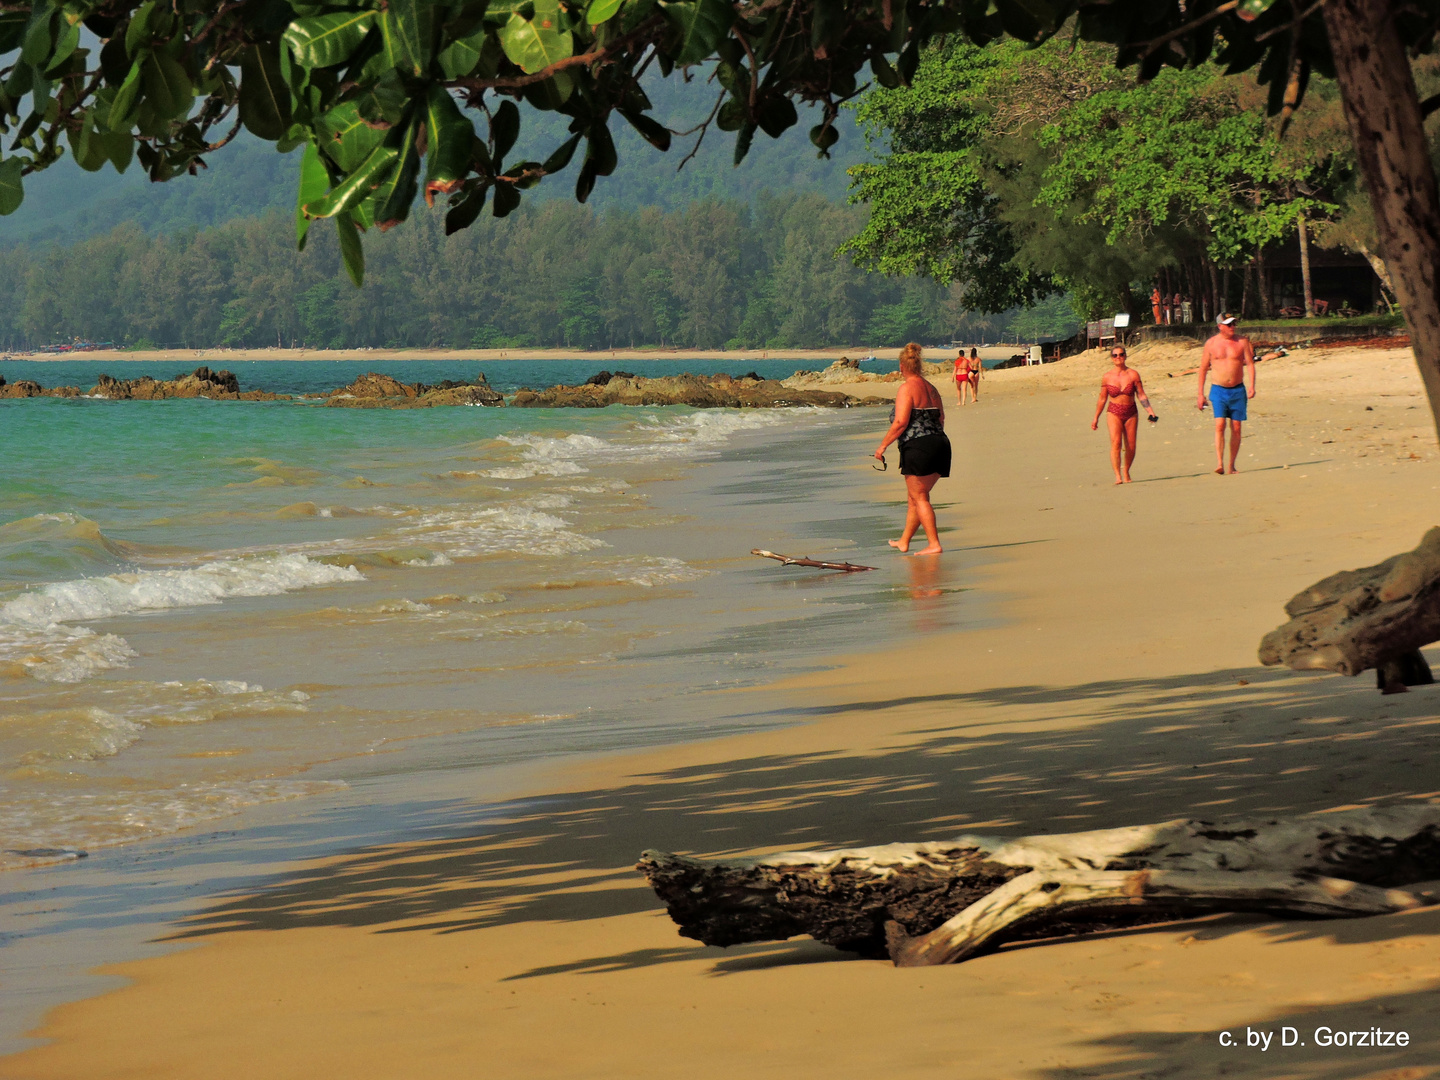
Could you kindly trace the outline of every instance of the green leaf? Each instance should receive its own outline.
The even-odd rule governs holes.
[[[409,75],[421,77],[426,74],[433,54],[435,5],[427,0],[389,0],[381,19],[386,56],[392,66]]]
[[[902,84],[898,74],[885,56],[877,50],[872,53],[870,60],[872,73],[880,86],[889,89],[896,89]]]
[[[26,63],[40,67],[51,52],[53,39],[52,32],[53,10],[49,4],[41,2],[34,5],[29,24],[24,36],[20,59]]]
[[[362,165],[322,198],[303,206],[303,213],[312,218],[331,217],[350,210],[380,186],[394,167],[399,156],[399,149],[388,142],[376,147]]]
[[[143,63],[142,80],[146,99],[160,116],[170,119],[184,116],[192,106],[194,89],[182,65],[166,52],[152,51]]]
[[[592,0],[585,12],[585,21],[588,25],[597,26],[609,20],[620,10],[624,0]]]
[[[282,40],[300,65],[307,68],[322,68],[335,66],[349,59],[361,45],[375,20],[375,11],[344,11],[295,20],[285,31]]]
[[[22,11],[0,12],[0,54],[8,53],[20,46],[24,39],[26,27],[29,21],[29,13]]]
[[[394,68],[390,68],[364,91],[353,99],[359,116],[364,120],[376,126],[392,126],[399,123],[404,119],[409,99],[409,94],[399,73]]]
[[[487,35],[484,30],[468,37],[455,40],[438,54],[437,61],[446,79],[455,79],[471,74],[479,63],[483,54],[485,41]]]
[[[569,71],[560,70],[542,81],[526,87],[522,92],[527,102],[537,109],[544,111],[556,111],[561,109],[571,97],[575,85],[574,78]]]
[[[477,218],[483,208],[486,196],[489,190],[489,184],[479,184],[469,192],[447,212],[445,223],[445,232],[447,236],[469,227]]]
[[[304,205],[324,197],[331,182],[319,152],[313,142],[307,142],[302,155],[295,214],[297,249],[304,249],[311,220],[304,212]]]
[[[503,218],[507,216],[518,207],[521,201],[521,195],[514,184],[503,182],[495,185],[492,207],[493,216],[497,218]]]
[[[127,52],[133,59],[150,42],[149,22],[156,5],[156,0],[145,0],[132,16],[126,30],[124,38]]]
[[[582,136],[578,132],[556,149],[543,164],[543,170],[548,174],[559,172],[568,166],[579,143]]]
[[[24,193],[21,174],[25,163],[21,157],[11,157],[0,161],[0,216],[12,214],[18,209],[23,201]]]
[[[676,37],[665,50],[675,65],[682,66],[701,62],[710,56],[722,39],[726,37],[734,17],[733,9],[726,0],[681,0],[681,2],[662,3],[664,14]]]
[[[354,172],[385,138],[385,133],[367,124],[360,113],[356,102],[347,102],[336,107],[317,119],[315,124],[316,140],[321,150],[346,173]]]
[[[499,32],[499,40],[507,57],[528,74],[533,74],[560,60],[566,59],[573,55],[573,36],[570,30],[560,30],[558,7],[545,10],[537,3],[534,20],[528,20],[514,13]]]
[[[646,114],[620,108],[619,112],[646,141],[661,151],[669,151],[671,143],[671,132]]]
[[[784,131],[798,122],[798,115],[793,103],[788,97],[773,96],[765,99],[757,111],[757,119],[760,127],[772,138],[779,138]]]
[[[110,109],[108,126],[115,132],[127,131],[134,123],[134,105],[140,87],[143,64],[142,58],[137,58],[132,64],[128,74],[118,90]]]
[[[351,214],[345,212],[337,215],[336,220],[341,258],[348,275],[356,287],[363,286],[365,263],[362,243],[359,230]]]
[[[519,134],[520,118],[518,109],[512,101],[507,100],[502,103],[492,116],[490,124],[490,139],[493,145],[492,154],[497,169],[513,146]]]
[[[386,231],[407,219],[417,193],[420,155],[416,142],[419,121],[405,126],[400,146],[400,156],[395,168],[364,205],[372,209],[371,218],[381,231]],[[434,204],[427,190],[427,204]]]
[[[427,99],[425,120],[428,138],[425,191],[427,205],[433,205],[435,192],[448,193],[456,189],[470,170],[475,133],[472,122],[463,115],[448,90],[436,83],[430,87]]]
[[[118,173],[124,174],[133,159],[135,143],[128,131],[103,134],[103,139],[107,155]]]
[[[62,64],[75,52],[80,40],[80,27],[78,23],[71,23],[62,18],[60,33],[49,57],[45,70],[48,72],[56,69]]]
[[[291,124],[291,96],[280,71],[278,46],[271,42],[248,47],[240,55],[241,80],[238,97],[240,120],[252,134],[269,141],[279,141]]]

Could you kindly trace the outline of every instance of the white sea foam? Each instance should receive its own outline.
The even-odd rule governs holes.
[[[0,606],[0,660],[20,664],[35,678],[57,682],[77,682],[106,669],[124,666],[135,654],[122,638],[69,624],[144,612],[222,603],[227,598],[277,595],[308,587],[364,580],[355,568],[319,563],[296,553],[266,557],[222,560],[187,568],[137,571],[52,583],[23,593]]]
[[[183,569],[140,571],[49,584],[16,597],[0,607],[0,626],[15,624],[30,627],[46,627],[61,623],[95,620],[132,613],[221,603],[226,598],[276,595],[313,586],[363,580],[363,575],[354,569],[315,562],[301,555],[281,555],[267,558],[223,560]]]
[[[694,567],[680,559],[665,557],[647,557],[620,564],[616,569],[617,580],[649,588],[659,585],[674,584],[692,581],[708,576],[709,571]]]
[[[439,511],[421,514],[399,531],[405,535],[407,542],[442,548],[450,557],[472,557],[510,552],[555,555],[571,554],[606,546],[604,542],[574,532],[565,519],[525,506],[508,506]]]

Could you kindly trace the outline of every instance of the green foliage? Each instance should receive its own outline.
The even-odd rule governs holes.
[[[1263,117],[1256,85],[1207,63],[1188,70],[1164,70],[1144,84],[1117,70],[1114,47],[1053,42],[1029,49],[1008,41],[984,48],[953,41],[925,52],[911,90],[876,90],[857,111],[869,144],[881,150],[877,162],[850,169],[854,198],[873,207],[867,228],[847,246],[864,264],[889,272],[921,273],[962,286],[969,305],[988,312],[1037,301],[1053,289],[1066,289],[1079,314],[1090,317],[1136,308],[1130,284],[1151,279],[1162,266],[1234,264],[1252,256],[1259,246],[1293,234],[1299,214],[1323,214],[1334,208],[1322,193],[1347,177],[1348,142],[1332,124],[1320,124],[1287,145]]]
[[[291,244],[288,215],[281,213],[153,238],[131,225],[63,248],[0,247],[0,343],[43,342],[74,337],[125,342],[140,338],[195,347],[303,344],[313,347],[385,346],[582,347],[649,345],[714,348],[730,345],[780,348],[863,343],[873,347],[947,339],[965,330],[964,313],[947,291],[931,283],[866,274],[833,251],[863,223],[863,211],[811,195],[762,197],[756,206],[707,199],[678,211],[600,212],[562,200],[524,204],[505,220],[482,220],[472,229],[446,237],[443,212],[419,210],[406,228],[388,233],[367,244],[364,288],[350,288],[335,231],[316,230],[301,253]]]
[[[618,164],[609,119],[617,110],[655,145],[668,142],[638,81],[651,65],[665,76],[705,63],[722,88],[714,123],[735,135],[735,159],[744,159],[758,130],[775,137],[799,121],[795,102],[819,104],[823,115],[809,136],[822,155],[834,144],[837,109],[857,93],[867,68],[884,87],[911,81],[928,42],[961,31],[979,45],[1007,35],[1031,45],[1047,41],[1073,18],[1077,37],[1114,43],[1121,65],[1136,63],[1147,79],[1164,67],[1203,64],[1222,42],[1217,62],[1231,72],[1257,67],[1272,112],[1292,107],[1314,70],[1324,74],[1330,61],[1318,4],[1299,14],[1279,3],[1243,14],[1209,0],[907,0],[789,0],[734,4],[721,0],[605,0],[583,7],[553,0],[356,0],[314,5],[279,0],[218,6],[193,0],[96,3],[91,0],[32,0],[0,9],[0,126],[25,174],[49,167],[65,153],[64,138],[83,169],[126,168],[133,156],[155,182],[199,169],[233,119],[284,150],[309,142],[322,153],[330,183],[329,194],[301,204],[313,216],[335,216],[347,245],[353,242],[340,215],[350,213],[362,227],[399,220],[410,208],[391,196],[409,185],[390,181],[413,166],[409,149],[447,156],[441,169],[426,164],[453,206],[452,229],[470,226],[486,199],[497,217],[514,211],[522,192],[569,163],[570,154],[546,152],[507,166],[498,124],[513,122],[503,105],[518,102],[568,118],[562,143],[576,136],[585,144],[574,191],[581,202]],[[465,142],[435,129],[435,94],[455,95],[473,132],[462,169],[450,151]],[[361,158],[327,136],[353,113],[386,138]],[[1396,9],[1406,40],[1427,51],[1436,28],[1431,4]],[[98,51],[81,42],[81,24],[102,44]],[[1026,281],[1000,286],[1024,294]]]

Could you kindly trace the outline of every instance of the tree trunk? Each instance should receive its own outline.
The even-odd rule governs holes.
[[[825,852],[794,852],[753,859],[709,862],[657,851],[643,852],[638,865],[684,936],[718,946],[807,935],[827,944],[908,966],[958,962],[1008,941],[1099,931],[1218,911],[1245,911],[1325,917],[1368,916],[1436,903],[1440,865],[1440,805],[1412,805],[1333,812],[1306,817],[1176,821],[1082,833],[1030,836],[1010,842],[966,835],[947,842],[900,844]]]
[[[1222,272],[1221,291],[1220,289],[1221,297],[1216,310],[1217,319],[1220,314],[1229,310],[1230,296],[1230,282],[1231,268],[1227,265]]]
[[[1298,231],[1303,295],[1304,311],[1306,318],[1313,318],[1315,314],[1310,265],[1307,223],[1305,215],[1298,215]]]
[[[1253,261],[1242,268],[1242,294],[1240,306],[1240,317],[1244,319],[1249,317],[1251,309],[1250,298]]]
[[[1393,278],[1394,292],[1411,332],[1411,341],[1435,422],[1440,431],[1440,196],[1408,56],[1395,25],[1390,4],[1384,0],[1329,0],[1323,10],[1343,105],[1374,212],[1381,252]]]
[[[1377,254],[1362,246],[1360,252],[1371,266],[1377,277],[1381,286],[1380,295],[1392,315],[1394,311],[1394,304],[1390,301],[1394,294],[1394,287],[1388,269],[1383,259]]]
[[[1264,256],[1263,247],[1257,249],[1256,260],[1256,277],[1259,305],[1259,312],[1262,318],[1273,318],[1271,282]]]

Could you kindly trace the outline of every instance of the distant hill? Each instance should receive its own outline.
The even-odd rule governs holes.
[[[17,213],[0,219],[0,241],[70,242],[107,231],[128,220],[150,234],[167,234],[190,228],[204,228],[271,209],[293,207],[299,152],[281,156],[270,146],[245,134],[210,158],[210,168],[193,177],[181,177],[162,185],[151,185],[137,165],[120,177],[110,167],[95,175],[81,171],[68,157],[46,172],[27,178],[25,202]],[[611,123],[621,161],[614,176],[600,179],[591,201],[598,208],[635,209],[650,205],[672,210],[708,196],[753,202],[760,192],[811,191],[840,202],[848,191],[845,169],[866,155],[860,133],[847,123],[831,160],[818,160],[806,134],[819,117],[802,115],[800,123],[777,141],[758,133],[748,158],[738,169],[732,166],[734,135],[711,128],[698,153],[678,174],[676,168],[695,138],[677,139],[668,155],[652,149],[617,114]],[[698,74],[691,84],[657,78],[647,89],[655,105],[654,115],[673,129],[684,130],[703,121],[714,101],[712,87]],[[509,160],[544,156],[565,137],[567,118],[523,108],[523,141]],[[571,198],[579,157],[570,168],[527,194],[527,198]]]

